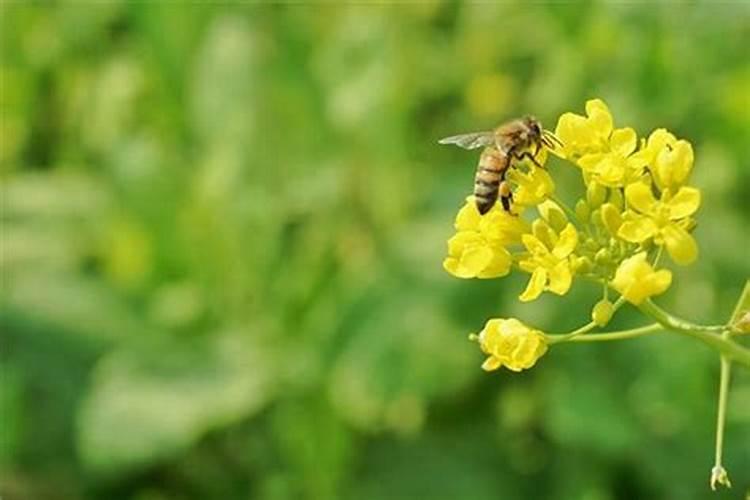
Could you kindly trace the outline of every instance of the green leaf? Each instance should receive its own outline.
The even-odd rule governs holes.
[[[78,416],[78,450],[84,464],[97,473],[111,474],[148,465],[183,451],[208,431],[235,422],[260,410],[269,399],[273,365],[266,350],[253,343],[251,338],[232,332],[197,339],[191,338],[151,343],[148,348],[116,350],[102,359],[94,371],[92,387],[85,400]]]

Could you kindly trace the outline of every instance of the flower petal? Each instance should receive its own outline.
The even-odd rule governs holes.
[[[473,196],[468,199],[466,204],[460,209],[456,217],[454,225],[457,231],[476,231],[482,218],[477,208]]]
[[[690,216],[697,211],[701,201],[701,193],[699,189],[691,187],[681,187],[674,196],[667,203],[668,208],[669,206],[670,219],[675,220]]]
[[[589,124],[595,132],[605,138],[609,137],[613,128],[613,121],[612,116],[606,104],[601,99],[593,99],[586,102],[585,108],[589,119]]]
[[[482,270],[478,273],[477,277],[485,279],[499,277],[507,275],[511,271],[512,258],[510,252],[505,248],[501,246],[496,246],[492,248],[493,255],[491,259]]]
[[[694,238],[684,229],[676,224],[670,224],[662,228],[662,235],[668,252],[676,264],[685,265],[692,263],[697,257],[698,253],[698,248]]]
[[[481,366],[483,370],[488,371],[493,371],[500,368],[502,365],[500,359],[494,356],[489,356]]]
[[[559,295],[563,295],[569,291],[572,283],[572,275],[568,261],[564,260],[555,265],[549,272],[549,282],[548,289],[554,293]]]
[[[559,238],[552,252],[554,256],[560,259],[566,258],[567,256],[571,254],[576,247],[578,242],[578,234],[572,223],[568,223],[564,230],[560,234]]]
[[[519,300],[523,302],[528,302],[537,298],[543,292],[547,279],[547,271],[541,267],[537,267],[534,271],[524,292],[519,296]]]
[[[654,210],[656,202],[651,189],[651,186],[641,182],[637,182],[627,186],[625,190],[626,199],[630,206],[634,208],[643,214],[649,214]]]
[[[634,129],[628,127],[626,128],[620,128],[613,131],[610,140],[610,146],[613,151],[618,153],[625,157],[631,154],[635,149],[637,145],[637,136]]]
[[[618,237],[626,241],[634,243],[640,243],[654,236],[658,230],[656,223],[648,217],[642,216],[635,216],[631,215],[619,228],[617,232]]]
[[[527,250],[533,255],[541,256],[545,256],[549,254],[547,247],[538,238],[531,234],[523,234],[522,237],[522,241]]]

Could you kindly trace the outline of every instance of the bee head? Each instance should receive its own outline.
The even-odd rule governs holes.
[[[542,128],[541,123],[533,116],[529,115],[524,118],[524,123],[527,127],[528,133],[531,138],[540,138],[542,134]]]

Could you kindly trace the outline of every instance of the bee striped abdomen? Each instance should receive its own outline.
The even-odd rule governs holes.
[[[508,159],[495,149],[490,147],[484,150],[480,158],[475,177],[474,188],[475,203],[480,214],[484,214],[489,211],[496,202],[498,197],[499,186],[503,178],[503,174],[507,167]]]

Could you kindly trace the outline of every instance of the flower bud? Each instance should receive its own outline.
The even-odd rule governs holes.
[[[576,215],[580,221],[585,223],[589,221],[590,214],[590,210],[588,205],[585,200],[580,199],[575,206],[575,211]]]
[[[601,265],[605,265],[611,262],[611,254],[609,250],[604,247],[596,252],[594,259],[597,264]]]
[[[561,232],[566,226],[568,221],[562,209],[555,202],[548,200],[537,206],[537,208],[542,216],[557,233]]]
[[[610,190],[609,203],[613,204],[621,212],[624,208],[624,201],[622,189],[618,188],[614,188]]]
[[[750,333],[750,311],[745,311],[744,314],[740,314],[738,318],[732,326],[740,333]]]
[[[607,189],[602,185],[594,181],[593,181],[588,184],[587,188],[586,197],[589,205],[594,208],[599,207],[605,200],[607,193]]]
[[[600,207],[601,221],[611,235],[617,235],[617,232],[622,223],[622,217],[619,211],[613,203],[609,202],[604,204]]]
[[[589,272],[593,269],[593,265],[591,261],[588,257],[577,257],[572,259],[571,266],[572,270],[576,273],[584,274]]]
[[[597,325],[601,327],[606,326],[614,313],[614,306],[610,301],[606,299],[602,299],[596,304],[592,310],[592,319]]]

